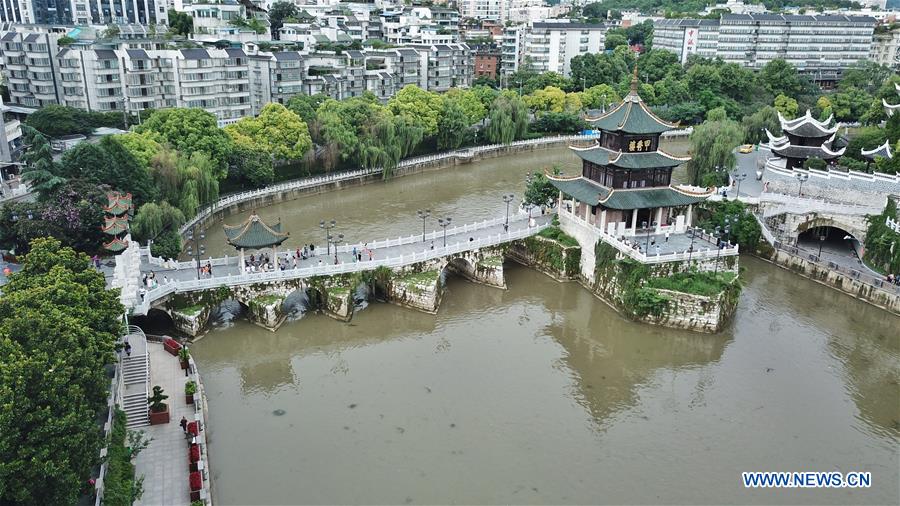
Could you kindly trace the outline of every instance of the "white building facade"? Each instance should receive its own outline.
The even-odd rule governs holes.
[[[581,54],[602,52],[605,48],[605,34],[607,30],[607,26],[603,24],[597,24],[566,22],[535,22],[525,34],[523,48],[519,64],[527,60],[536,72],[555,72],[568,77],[570,73],[570,63],[572,58]]]
[[[710,58],[715,57],[753,69],[759,69],[774,59],[784,59],[819,82],[838,79],[843,69],[869,57],[872,48],[875,19],[870,17],[823,15],[725,14],[718,20],[699,20],[683,19],[659,20],[654,23],[654,47],[666,49],[675,53],[683,63],[692,54]]]

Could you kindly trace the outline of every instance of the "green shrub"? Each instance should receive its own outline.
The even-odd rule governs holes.
[[[645,285],[649,287],[668,290],[705,296],[714,296],[722,292],[735,279],[735,274],[730,272],[720,272],[715,274],[710,272],[701,272],[692,271],[688,272],[680,272],[667,277],[656,277],[648,279]]]
[[[116,409],[111,430],[107,456],[108,467],[104,483],[104,494],[103,501],[105,505],[116,506],[130,506],[136,498],[135,470],[131,460],[131,454],[129,449],[126,445],[126,426],[127,418],[123,410]]]

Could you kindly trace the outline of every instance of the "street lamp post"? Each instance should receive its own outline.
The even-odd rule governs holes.
[[[688,263],[688,268],[690,268],[690,264],[692,256],[693,246],[696,234],[695,229],[689,228],[688,231],[689,236],[690,234],[691,240],[688,252],[689,252]]]
[[[736,181],[737,183],[736,193],[738,199],[740,196],[740,188],[741,182],[747,178],[747,174],[745,173],[738,174],[734,173],[736,174],[732,174],[732,179]]]
[[[802,184],[809,179],[809,175],[807,174],[801,174],[797,173],[796,177],[799,183],[798,193],[798,197],[802,197]]]
[[[647,232],[645,242],[645,250],[644,248],[645,255],[649,255],[649,246],[650,228],[647,221],[642,221],[642,227],[646,229]]]
[[[431,215],[431,209],[426,209],[424,210],[417,210],[417,214],[418,218],[422,219],[423,223],[422,241],[425,242],[426,228],[426,222],[427,218]]]
[[[192,225],[192,226],[188,235],[188,240],[193,244],[188,246],[187,250],[187,254],[194,257],[196,265],[196,271],[197,279],[200,280],[200,258],[205,252],[205,245],[201,241],[205,240],[205,233],[201,228],[199,235],[196,232],[196,223]]]
[[[326,254],[330,254],[331,237],[330,232],[331,229],[335,228],[336,224],[336,220],[332,219],[331,221],[326,223],[324,220],[320,221],[320,228],[325,231],[326,241]]]
[[[329,244],[334,246],[334,260],[336,266],[338,263],[338,252],[337,250],[339,243],[343,242],[344,236],[343,234],[339,234],[336,236],[334,236],[329,239]]]
[[[443,229],[443,247],[446,247],[446,229],[451,223],[452,219],[450,216],[445,218],[439,218],[438,221],[439,226]]]
[[[531,226],[531,222],[532,216],[531,212],[536,206],[535,204],[529,203],[524,205],[525,208],[527,212],[528,218],[528,224],[529,228]]]
[[[510,203],[515,199],[513,194],[502,195],[502,199],[506,205],[506,217],[504,227],[505,232],[508,230],[509,216],[509,207]]]

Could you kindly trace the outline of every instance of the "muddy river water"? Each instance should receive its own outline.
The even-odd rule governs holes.
[[[561,284],[533,270],[507,263],[507,291],[450,278],[439,314],[431,315],[376,302],[360,308],[349,325],[316,313],[297,314],[274,333],[220,312],[213,331],[191,348],[203,375],[210,411],[209,440],[215,499],[218,504],[396,504],[473,503],[578,504],[598,503],[813,504],[899,504],[900,495],[900,319],[756,259],[744,257],[744,289],[734,321],[719,335],[695,334],[628,322],[576,283]],[[415,209],[430,208],[433,217],[448,216],[461,223],[503,213],[502,193],[522,193],[524,173],[555,162],[576,171],[577,159],[563,149],[511,156],[288,202],[258,211],[266,220],[280,217],[292,236],[288,246],[319,240],[318,220],[336,218],[339,231],[355,241],[422,231]],[[871,489],[745,490],[741,471],[871,471]],[[220,226],[207,232],[210,253],[225,253]]]

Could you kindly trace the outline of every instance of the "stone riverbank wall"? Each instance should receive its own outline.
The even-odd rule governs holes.
[[[884,281],[863,274],[854,270],[842,270],[833,265],[817,262],[813,259],[803,257],[785,250],[771,247],[760,248],[756,256],[813,281],[832,288],[894,314],[900,317],[900,287],[888,284]]]

